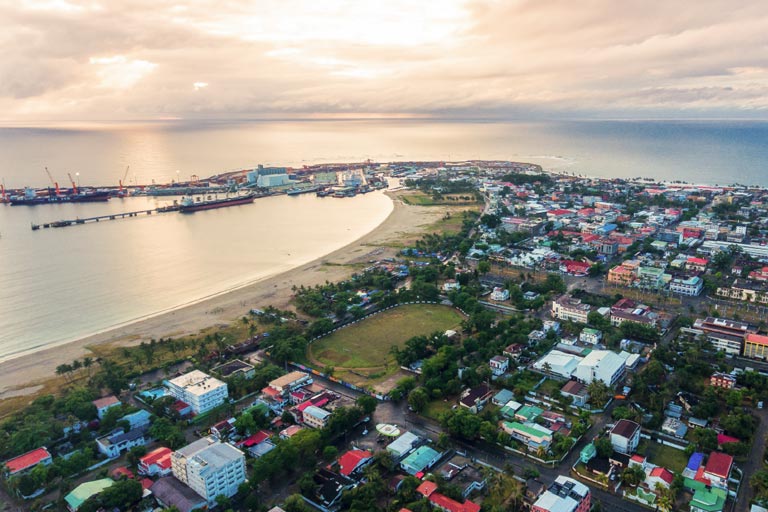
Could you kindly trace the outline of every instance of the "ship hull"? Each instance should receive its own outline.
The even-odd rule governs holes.
[[[196,203],[189,205],[181,205],[178,210],[182,213],[192,213],[199,211],[221,208],[252,203],[255,199],[255,195],[251,195],[251,196],[229,199],[216,200]]]

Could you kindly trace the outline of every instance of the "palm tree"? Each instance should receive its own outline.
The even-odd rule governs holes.
[[[83,360],[83,367],[87,369],[88,376],[90,379],[91,374],[91,370],[90,369],[94,361],[91,357],[85,357]]]

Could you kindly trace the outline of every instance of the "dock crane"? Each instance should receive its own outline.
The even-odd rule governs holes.
[[[54,187],[56,195],[56,197],[60,197],[60,191],[58,183],[54,180],[50,172],[47,167],[45,167],[45,171]]]
[[[118,197],[125,197],[126,193],[123,188],[123,183],[126,179],[130,168],[129,164],[126,168],[123,178],[119,181],[119,188]]]
[[[69,178],[72,188],[73,194],[77,194],[78,193],[78,189],[76,184],[73,178],[72,177],[71,173],[68,172],[67,174]]]

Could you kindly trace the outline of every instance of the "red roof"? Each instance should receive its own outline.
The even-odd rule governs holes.
[[[736,443],[741,441],[737,438],[723,434],[718,434],[717,437],[717,441],[718,445],[721,445],[731,443]]]
[[[170,407],[178,413],[192,406],[180,400],[178,400]]]
[[[687,258],[687,263],[692,263],[698,265],[706,265],[708,264],[708,260],[700,258],[692,257]]]
[[[551,214],[557,216],[572,214],[574,213],[573,211],[565,209],[554,209],[549,211],[546,213]]]
[[[147,466],[156,465],[162,469],[167,469],[171,467],[171,458],[172,450],[166,447],[160,447],[147,454],[139,459],[140,464]]]
[[[665,468],[661,467],[656,467],[651,471],[650,476],[652,477],[656,477],[671,485],[674,477],[670,471]]]
[[[146,478],[143,478],[140,482],[144,490],[149,490],[155,482],[150,479]]]
[[[710,455],[705,468],[705,472],[722,478],[729,478],[730,473],[733,462],[733,457],[721,452],[712,452]]]
[[[345,476],[349,476],[360,464],[372,457],[372,453],[370,451],[354,449],[346,452],[338,459],[340,473]]]
[[[635,462],[641,463],[645,463],[645,457],[641,456],[642,455],[635,454],[629,459]]]
[[[761,345],[768,345],[768,336],[761,335],[750,333],[746,337],[747,342],[753,343]]]
[[[121,402],[114,396],[108,396],[106,397],[100,398],[92,402],[97,409],[102,409],[106,407],[110,407],[118,404]]]
[[[122,476],[124,476],[129,479],[133,479],[134,475],[132,471],[130,471],[127,467],[121,466],[112,470],[112,475],[113,477],[118,478]]]
[[[33,467],[47,459],[52,457],[46,448],[38,448],[15,458],[9,460],[5,462],[5,466],[8,468],[10,475],[24,470]]]
[[[478,512],[482,509],[480,506],[471,501],[467,501],[463,503],[460,503],[438,492],[434,492],[429,498],[429,501],[436,505],[440,509],[450,512]]]
[[[237,446],[243,446],[247,448],[260,444],[266,440],[270,437],[270,433],[262,430],[239,442]]]
[[[429,481],[425,481],[417,487],[416,491],[428,498],[437,490],[437,484],[433,482]]]

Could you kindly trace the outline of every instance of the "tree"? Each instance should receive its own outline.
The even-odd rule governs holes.
[[[630,486],[636,486],[645,479],[645,473],[641,466],[636,465],[636,466],[625,468],[622,474],[621,478],[623,483]]]
[[[369,415],[373,414],[376,409],[378,402],[374,397],[367,395],[361,395],[356,401],[356,405],[360,407],[363,410],[364,414]]]
[[[429,394],[425,388],[420,387],[411,391],[408,396],[408,402],[410,407],[417,413],[422,412],[430,400]]]
[[[599,380],[594,380],[588,385],[587,390],[590,396],[589,403],[596,407],[601,407],[605,405],[611,396],[612,393],[610,388],[603,382]]]
[[[172,449],[176,449],[186,444],[186,440],[181,430],[176,426],[167,418],[157,418],[149,429],[149,433],[153,438]]]
[[[605,459],[609,457],[613,454],[613,446],[610,440],[606,437],[599,437],[594,443],[598,457]]]
[[[480,274],[486,274],[490,271],[491,267],[489,262],[485,260],[481,260],[478,264],[478,265],[477,269]]]
[[[330,445],[323,448],[323,459],[330,461],[336,459],[338,456],[338,450],[334,445]]]

